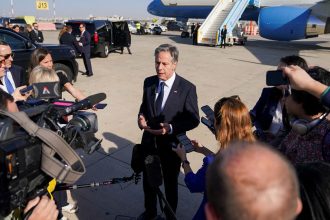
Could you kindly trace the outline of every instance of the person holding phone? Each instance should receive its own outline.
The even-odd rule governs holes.
[[[252,124],[248,109],[240,100],[238,96],[233,96],[220,99],[214,106],[214,116],[215,120],[214,123],[216,140],[219,142],[219,149],[216,154],[220,153],[222,150],[226,149],[229,144],[234,141],[239,141],[254,142],[255,140],[252,130]],[[173,148],[181,160],[183,169],[185,174],[185,182],[188,188],[192,193],[201,192],[205,192],[206,188],[205,178],[208,165],[213,161],[215,154],[210,150],[202,145],[196,140],[191,140],[195,152],[203,154],[205,156],[202,167],[194,174],[187,159],[187,158],[185,149],[179,144],[177,148]],[[207,201],[206,195],[205,193],[201,204],[197,212],[192,219],[197,220],[202,220],[206,219],[204,210],[204,206]]]
[[[263,88],[261,95],[259,99],[253,108],[250,112],[252,118],[253,124],[256,128],[255,133],[256,137],[260,140],[269,143],[273,141],[272,145],[278,145],[281,140],[282,133],[286,134],[289,126],[286,122],[286,117],[287,115],[284,107],[284,103],[283,98],[287,89],[287,85],[278,85],[280,86],[269,87]],[[302,58],[295,55],[282,57],[278,66],[278,70],[280,70],[284,67],[290,65],[297,65],[307,71],[308,67],[307,62]],[[275,140],[274,142],[275,137],[280,137]]]

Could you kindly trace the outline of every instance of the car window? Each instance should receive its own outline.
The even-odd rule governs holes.
[[[12,50],[19,49],[26,49],[26,46],[24,40],[23,40],[12,35],[4,32],[0,32],[0,40],[2,40],[8,43],[10,46]]]

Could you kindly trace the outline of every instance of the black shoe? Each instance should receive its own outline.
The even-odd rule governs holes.
[[[131,51],[129,54],[132,55]]]
[[[89,75],[89,73],[87,72],[83,73],[81,74],[83,75]]]
[[[93,74],[87,74],[87,77],[89,77],[93,76]]]

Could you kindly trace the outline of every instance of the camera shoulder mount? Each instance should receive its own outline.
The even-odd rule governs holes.
[[[48,175],[56,179],[58,182],[72,184],[78,180],[85,172],[85,167],[82,161],[75,151],[73,150],[65,140],[54,132],[48,129],[40,127],[36,124],[27,116],[25,112],[18,112],[12,113],[0,110],[0,114],[4,115],[9,117],[19,124],[30,136],[37,137],[42,141],[42,147],[41,170],[43,171]],[[55,158],[56,153],[60,158],[60,159]],[[61,162],[62,159],[65,163]]]

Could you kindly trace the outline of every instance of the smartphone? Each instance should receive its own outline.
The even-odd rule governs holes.
[[[103,109],[108,105],[105,103],[99,103],[94,106],[98,109]]]
[[[175,137],[178,139],[178,140],[183,146],[186,152],[186,153],[190,153],[190,152],[194,151],[194,148],[189,138],[184,134],[180,134]]]
[[[212,125],[214,122],[214,111],[209,107],[211,106],[206,105],[204,106],[202,106],[201,109],[204,113],[205,114],[207,119],[211,121]]]
[[[201,121],[205,126],[207,126],[208,129],[214,134],[215,134],[215,130],[214,125],[211,121],[204,117],[203,118],[202,116]]]
[[[267,86],[271,86],[288,85],[289,83],[289,82],[288,78],[284,76],[282,70],[277,70],[273,71],[267,71],[266,76],[266,84]]]
[[[20,90],[21,95],[23,95],[28,92],[32,90],[33,90],[33,85],[29,85],[31,86],[27,86],[27,87]]]

